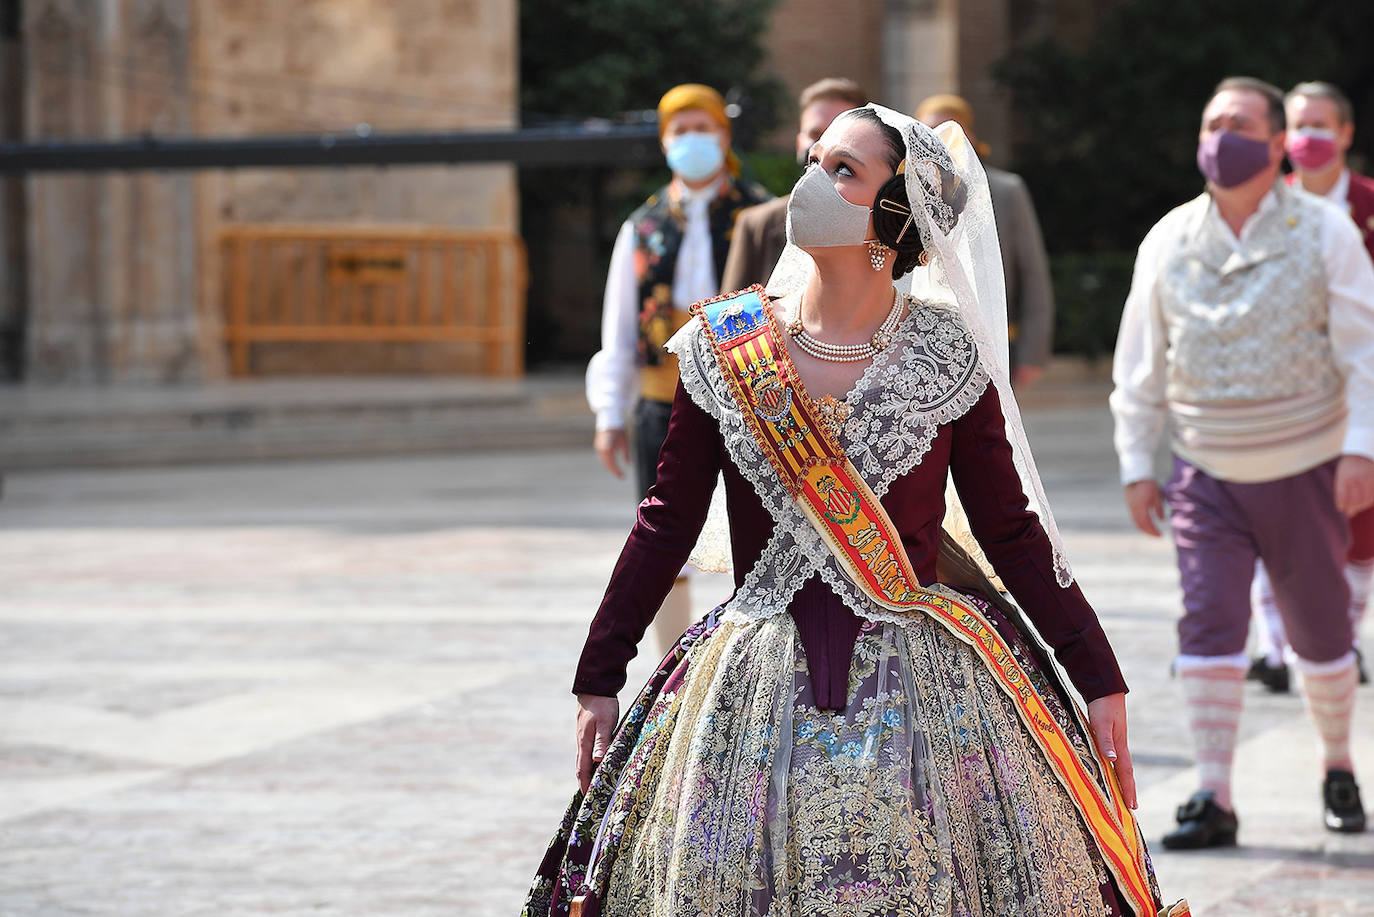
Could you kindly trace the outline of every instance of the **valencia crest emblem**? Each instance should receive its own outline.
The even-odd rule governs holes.
[[[749,380],[755,396],[755,411],[763,419],[774,424],[779,424],[790,415],[792,404],[792,391],[782,380],[775,366],[771,364],[763,364]]]

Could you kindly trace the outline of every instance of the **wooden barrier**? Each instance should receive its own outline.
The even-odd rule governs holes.
[[[220,236],[224,284],[224,332],[234,376],[250,374],[250,346],[266,342],[360,342],[473,343],[481,345],[480,373],[512,377],[523,373],[524,303],[527,275],[522,241],[512,234],[422,227],[256,224],[238,224],[226,228]]]

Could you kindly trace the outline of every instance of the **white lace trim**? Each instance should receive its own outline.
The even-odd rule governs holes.
[[[892,346],[875,359],[846,400],[852,411],[843,431],[842,444],[848,456],[878,496],[883,496],[896,479],[910,472],[926,456],[941,425],[954,421],[969,411],[983,394],[990,379],[980,362],[972,337],[951,308],[919,302],[898,334],[905,346]]]
[[[900,476],[917,466],[929,451],[941,425],[955,421],[975,405],[990,382],[970,333],[952,308],[918,302],[896,331],[892,344],[872,362],[845,400],[853,411],[841,434],[841,446],[880,498]],[[727,452],[744,477],[755,489],[774,522],[774,531],[757,562],[723,610],[726,621],[760,620],[783,612],[804,583],[816,573],[852,611],[868,619],[901,623],[908,619],[871,601],[845,574],[818,533],[787,492],[754,439],[720,369],[699,321],[696,317],[667,342],[667,349],[679,356],[683,386],[695,403],[718,421]],[[704,535],[702,541],[729,542],[720,533]]]

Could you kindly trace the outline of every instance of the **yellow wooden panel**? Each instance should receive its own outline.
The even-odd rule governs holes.
[[[485,373],[514,376],[523,371],[524,298],[527,281],[523,244],[518,237],[504,233],[407,226],[318,226],[239,224],[225,228],[220,242],[226,274],[223,287],[225,340],[230,346],[234,374],[247,374],[252,342],[315,342],[338,341],[387,342],[471,342],[483,345],[482,365]]]

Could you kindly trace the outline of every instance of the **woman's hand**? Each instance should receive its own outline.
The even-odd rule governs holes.
[[[576,720],[577,756],[576,771],[581,790],[585,793],[588,789],[594,769],[606,752],[618,719],[618,698],[586,694],[578,694],[577,699],[579,707]]]
[[[1129,809],[1137,809],[1137,797],[1131,757],[1127,741],[1126,705],[1124,693],[1116,693],[1093,700],[1088,705],[1089,724],[1101,753],[1112,764],[1121,787],[1124,801]]]

